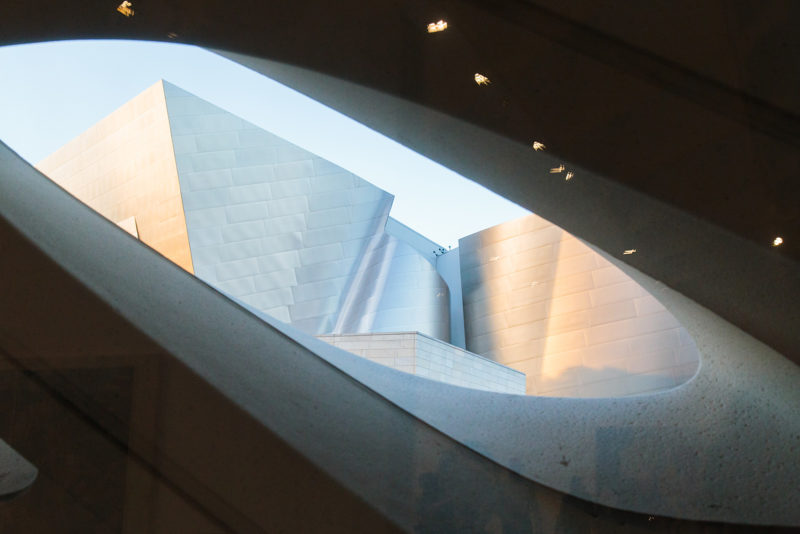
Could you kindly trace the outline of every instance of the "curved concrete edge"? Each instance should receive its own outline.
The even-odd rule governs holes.
[[[798,526],[797,495],[784,492],[797,481],[797,461],[800,450],[800,424],[795,407],[800,406],[800,394],[796,386],[800,371],[792,362],[714,314],[629,267],[616,263],[653,294],[692,332],[701,355],[701,367],[693,379],[670,391],[649,395],[602,399],[535,398],[482,393],[408,377],[391,377],[349,356],[332,353],[310,340],[297,339],[400,406],[451,437],[525,477],[571,495],[608,506],[645,513],[702,520]]]
[[[506,468],[561,491],[616,508],[672,517],[755,524],[799,525],[797,495],[787,496],[784,489],[793,480],[792,459],[797,455],[790,439],[800,434],[791,406],[797,406],[797,366],[724,322],[671,292],[659,296],[695,335],[704,358],[700,374],[689,384],[667,393],[643,397],[592,400],[539,398],[488,393],[449,386],[387,369],[324,344],[277,323],[272,330],[211,289],[161,258],[73,199],[5,148],[0,156],[3,173],[0,213],[32,242],[103,301],[326,472],[398,524],[408,526],[426,515],[417,484],[425,477],[465,477],[478,464],[489,479],[504,480],[492,495],[480,496],[496,506],[506,499],[526,514],[531,511],[531,491],[557,498],[543,488],[508,479]],[[449,501],[454,507],[467,510],[476,505],[468,484]],[[441,465],[442,456],[459,459],[445,475],[430,466]],[[347,371],[346,375],[319,359],[317,354]],[[450,438],[418,422],[417,417],[439,429]],[[469,453],[459,443],[481,453]],[[430,461],[428,470],[418,464]]]
[[[575,179],[568,182],[553,179],[549,169],[565,162],[550,151],[536,152],[530,146],[413,102],[344,80],[289,64],[222,50],[212,50],[308,96],[509,199],[692,299],[758,338],[794,361],[799,362],[796,295],[800,294],[800,265],[775,251],[747,240],[663,202],[633,190],[586,169],[575,167]],[[623,256],[622,251],[636,247],[637,254]],[[748,306],[742,306],[742,295],[746,295]]]
[[[4,441],[0,438],[0,501],[5,500],[10,500],[24,492],[33,484],[38,475],[38,469],[24,458]]]
[[[657,297],[693,336],[701,356],[701,367],[694,379],[675,390],[658,395],[593,401],[565,399],[480,399],[469,393],[413,379],[384,378],[358,362],[338,364],[394,402],[483,454],[543,484],[609,506],[698,519],[800,525],[799,500],[785,498],[784,489],[796,478],[800,421],[793,408],[800,405],[800,395],[796,387],[800,369],[781,354],[679,292],[595,247]],[[533,154],[529,148],[433,110],[352,83],[290,65],[234,53],[216,52],[292,87],[518,202],[602,249],[622,251],[626,244],[642,247],[639,254],[625,257],[673,287],[745,323],[760,323],[759,332],[784,341],[794,336],[795,297],[800,289],[800,270],[794,262],[672,207],[582,169],[578,188],[565,189],[563,182],[548,180],[546,170],[559,162],[546,152]],[[546,180],[518,180],[539,170]],[[325,355],[325,348],[316,345],[313,350]],[[448,140],[442,141],[439,132],[448,132]],[[686,258],[704,258],[703,262],[689,262]],[[770,324],[760,310],[769,310]]]
[[[135,240],[45,179],[6,148],[0,146],[0,246],[6,254],[3,269],[0,286],[4,294],[29,298],[1,300],[0,342],[5,352],[18,363],[57,376],[59,367],[84,362],[91,367],[120,354],[137,365],[155,366],[159,374],[143,379],[144,393],[155,399],[156,424],[103,412],[103,406],[92,407],[92,391],[77,390],[83,413],[171,486],[176,487],[218,523],[238,532],[323,530],[334,532],[403,530],[425,532],[495,530],[549,532],[553,530],[623,532],[650,526],[647,516],[603,509],[526,480],[457,442],[393,404]],[[146,516],[155,496],[147,492],[132,510]],[[675,521],[662,518],[655,530],[675,529]],[[399,379],[405,374],[372,364],[374,368]],[[70,402],[70,386],[54,393]],[[354,359],[352,355],[328,346],[330,353]],[[61,313],[63,309],[81,309],[81,314]]]

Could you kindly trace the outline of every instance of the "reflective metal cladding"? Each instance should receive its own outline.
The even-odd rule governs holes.
[[[414,330],[449,341],[448,289],[433,265],[409,245],[384,231],[393,199],[391,195],[343,169],[166,82],[164,88],[195,274],[215,287],[253,307],[312,334],[375,332]]]
[[[688,333],[658,301],[618,268],[575,237],[535,214],[490,228],[462,239],[459,245],[467,349],[526,373],[528,394],[585,397],[618,396],[669,389],[684,382],[696,373],[698,362],[697,348]]]

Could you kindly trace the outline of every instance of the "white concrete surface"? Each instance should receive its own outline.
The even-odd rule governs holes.
[[[455,346],[417,332],[398,332],[375,334],[344,334],[315,336],[320,340],[379,364],[412,374],[449,384],[481,390],[525,395],[525,377],[523,373]]]

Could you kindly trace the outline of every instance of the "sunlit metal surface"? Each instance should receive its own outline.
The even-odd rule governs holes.
[[[132,4],[129,0],[125,0],[117,7],[117,11],[126,17],[130,17],[134,15],[134,11],[132,8]]]
[[[410,246],[393,236],[381,231],[375,234],[365,248],[362,258],[353,274],[333,328],[332,333],[391,332],[407,330],[416,330],[444,341],[449,341],[450,335],[448,288],[433,266]]]
[[[573,236],[534,214],[477,233],[460,240],[466,349],[527,373],[527,394],[537,395],[583,397],[618,396],[672,388],[695,374],[698,360],[697,350],[686,332],[655,298],[647,293],[625,274]]]
[[[136,236],[163,255],[190,272],[194,272],[191,257],[184,213],[163,90],[159,82],[144,91],[80,135],[38,163],[36,167],[66,190],[113,222],[118,224],[135,216]],[[126,229],[131,233],[130,223]],[[97,154],[105,154],[101,159]]]
[[[447,287],[431,263],[405,242],[384,232],[393,196],[350,173],[173,85],[165,84],[166,101],[196,276],[248,305],[311,334],[374,332],[414,330],[449,341],[449,308]]]
[[[393,196],[360,178],[169,83],[159,82],[42,162],[40,169],[69,191],[126,230],[217,289],[254,308],[311,334],[416,330],[449,342],[449,292],[434,265],[403,240],[384,232]],[[129,166],[137,164],[139,171],[133,180]],[[96,158],[97,152],[122,156]],[[135,120],[143,114],[151,121]],[[120,145],[134,150],[119,151]]]
[[[427,29],[428,33],[434,33],[444,31],[448,26],[447,22],[443,21],[442,19],[437,22],[428,24]]]
[[[478,73],[475,73],[474,77],[475,81],[478,85],[487,85],[491,83],[491,82],[488,77]]]

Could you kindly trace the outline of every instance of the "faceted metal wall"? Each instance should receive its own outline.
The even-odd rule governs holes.
[[[404,330],[417,330],[445,340],[449,339],[448,288],[431,265],[412,248],[384,231],[393,196],[348,172],[185,91],[165,82],[166,100],[195,273],[209,284],[253,307],[312,334]]]
[[[624,273],[570,234],[536,215],[529,215],[460,239],[459,245],[465,311],[466,349],[527,373],[527,394],[558,396],[585,397],[616,396],[667,389],[684,382],[696,373],[699,354],[690,336],[658,301]]]
[[[189,272],[193,272],[188,239],[165,105],[162,84],[160,80],[39,163],[37,168],[73,195],[116,224],[135,217],[135,227],[141,240]],[[129,222],[126,230],[130,232],[132,227]]]

